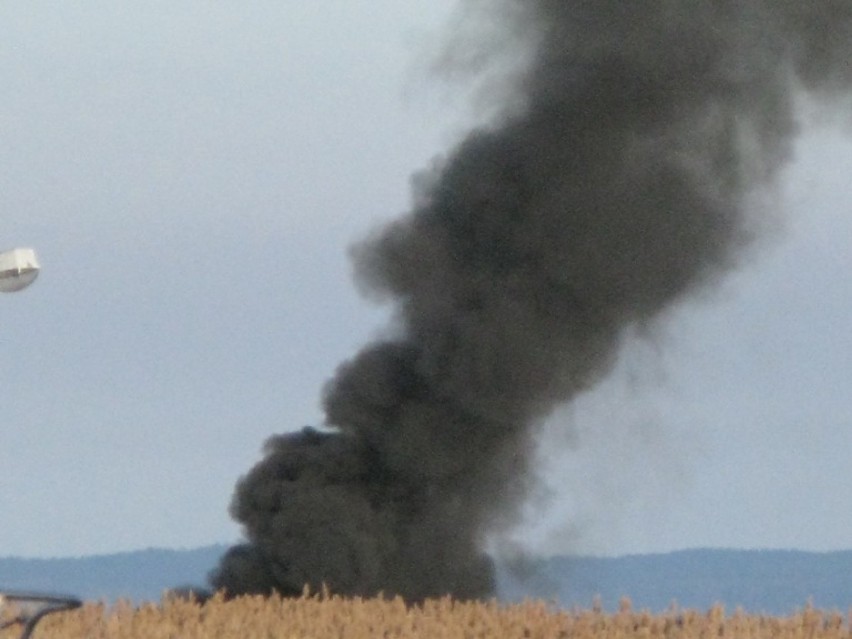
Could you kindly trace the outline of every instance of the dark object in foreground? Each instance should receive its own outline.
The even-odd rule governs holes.
[[[18,615],[9,620],[0,621],[0,630],[18,624],[24,626],[19,639],[29,639],[38,622],[50,613],[75,609],[82,605],[82,601],[74,597],[63,595],[8,591],[0,591],[0,612],[7,605],[12,604],[19,608]]]

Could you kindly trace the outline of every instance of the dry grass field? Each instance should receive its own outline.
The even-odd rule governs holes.
[[[114,606],[90,603],[77,610],[49,616],[36,628],[35,639],[223,639],[275,639],[472,638],[492,637],[554,639],[558,638],[587,639],[852,639],[849,619],[838,613],[827,613],[807,607],[787,617],[766,617],[735,612],[727,615],[720,606],[706,612],[674,610],[658,615],[632,610],[626,599],[618,612],[608,613],[598,610],[560,611],[540,600],[505,606],[494,602],[458,602],[448,598],[430,600],[418,606],[408,606],[400,599],[385,600],[306,595],[297,599],[245,597],[227,601],[217,596],[203,604],[179,599],[166,599],[161,603],[135,607],[122,602]],[[19,629],[0,631],[0,639],[17,638]]]

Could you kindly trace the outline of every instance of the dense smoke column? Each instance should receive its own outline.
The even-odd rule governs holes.
[[[484,2],[523,23],[516,31],[530,34],[531,64],[517,82],[517,93],[496,122],[472,133],[432,173],[419,176],[414,211],[356,249],[357,272],[366,286],[390,298],[398,310],[394,337],[368,346],[353,360],[342,365],[327,388],[325,403],[330,434],[310,430],[271,439],[263,459],[238,485],[231,512],[244,526],[248,543],[231,550],[211,580],[232,592],[300,592],[304,584],[349,594],[398,593],[412,600],[434,595],[483,596],[494,591],[491,563],[482,551],[484,535],[503,524],[523,497],[535,428],[551,409],[607,374],[625,327],[650,321],[675,300],[730,267],[750,236],[742,198],[770,177],[787,156],[794,125],[791,94],[797,86],[824,94],[844,92],[852,80],[852,4],[848,0],[584,1]]]

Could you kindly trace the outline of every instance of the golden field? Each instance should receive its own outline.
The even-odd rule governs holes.
[[[659,615],[633,611],[626,599],[618,612],[608,613],[598,610],[559,610],[541,600],[509,605],[492,602],[460,602],[447,598],[426,601],[423,605],[408,606],[400,599],[370,599],[307,595],[296,599],[244,597],[226,601],[219,595],[202,604],[180,599],[164,599],[162,603],[135,606],[123,602],[110,606],[90,602],[78,610],[50,615],[41,622],[34,633],[35,639],[218,639],[222,638],[267,639],[478,638],[489,637],[556,639],[763,639],[852,639],[849,619],[838,613],[827,613],[807,607],[787,617],[756,616],[737,611],[727,615],[720,606],[705,612],[673,610]],[[0,632],[0,639],[17,638],[20,628],[10,628]]]

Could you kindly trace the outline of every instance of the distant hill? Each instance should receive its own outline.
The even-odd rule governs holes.
[[[188,550],[148,549],[123,553],[75,558],[40,559],[0,558],[0,589],[41,591],[67,593],[84,599],[112,601],[123,598],[135,601],[159,600],[165,590],[181,586],[205,584],[207,575],[217,564],[218,560],[228,547],[223,544]]]
[[[739,605],[751,613],[788,614],[802,608],[810,599],[816,607],[844,612],[852,606],[852,551],[817,553],[794,551],[758,551],[698,549],[661,554],[638,555],[614,558],[556,557],[545,560],[528,560],[498,567],[499,599],[512,602],[527,597],[549,600],[563,607],[590,607],[597,596],[606,610],[616,610],[620,597],[629,596],[635,609],[664,610],[676,601],[679,607],[705,610],[720,602],[731,612]],[[228,546],[218,545],[190,550],[168,550],[152,549],[109,555],[64,559],[0,558],[0,588],[70,593],[85,599],[113,601],[122,597],[136,601],[157,601],[167,588],[205,584],[207,576]]]
[[[557,557],[544,561],[528,562],[517,567],[503,566],[500,571],[501,597],[510,600],[517,600],[527,596],[555,601],[566,607],[589,607],[597,595],[606,610],[616,610],[621,596],[629,596],[634,608],[661,612],[675,602],[679,607],[705,610],[720,602],[731,612],[739,606],[753,613],[789,614],[811,602],[816,607],[844,612],[852,606],[852,551],[820,553],[780,550],[735,550],[697,549],[669,553],[628,556],[613,558]]]

